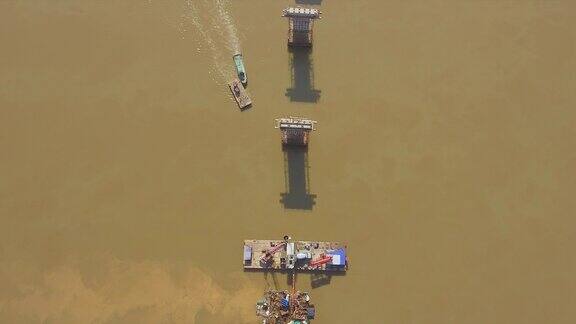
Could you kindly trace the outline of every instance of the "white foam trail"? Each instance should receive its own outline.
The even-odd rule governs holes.
[[[240,51],[240,43],[236,27],[228,9],[229,4],[229,0],[181,0],[182,6],[179,21],[174,24],[169,24],[177,29],[183,39],[190,37],[187,30],[191,28],[195,31],[190,35],[197,41],[196,50],[199,53],[206,53],[210,56],[212,61],[209,67],[209,73],[211,77],[216,83],[221,85],[226,83],[231,77],[235,75],[232,60],[232,55]],[[149,4],[154,0],[147,0]],[[168,6],[165,2],[162,7]]]
[[[193,27],[197,30],[203,41],[207,46],[210,51],[213,61],[214,68],[213,71],[219,79],[213,79],[218,83],[226,82],[225,71],[221,63],[222,56],[215,43],[213,39],[210,35],[206,30],[200,20],[200,17],[198,9],[192,0],[186,0],[185,5],[183,18],[189,20]],[[211,71],[208,72],[213,75],[211,77],[215,77]],[[199,46],[198,50],[199,52],[201,48]]]
[[[240,42],[238,36],[237,30],[235,26],[234,22],[226,8],[228,4],[228,0],[215,0],[215,3],[219,20],[224,26],[227,33],[226,44],[229,50],[234,54],[240,52]]]

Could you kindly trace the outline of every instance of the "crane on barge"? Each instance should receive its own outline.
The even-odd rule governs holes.
[[[324,264],[331,262],[333,258],[332,256],[322,255],[321,255],[320,259],[314,260],[309,263],[309,265],[311,268],[318,267]]]
[[[284,247],[286,246],[287,242],[285,241],[265,251],[263,251],[263,254],[261,258],[260,257],[260,262],[262,265],[266,265],[270,263],[273,259],[274,254]]]

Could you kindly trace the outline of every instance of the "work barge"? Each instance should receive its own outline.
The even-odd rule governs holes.
[[[286,237],[284,240],[244,240],[244,254],[243,265],[245,270],[265,270],[324,272],[344,272],[348,270],[347,245],[337,242],[307,241],[293,241]]]
[[[316,311],[315,306],[311,303],[309,293],[296,290],[296,276],[298,272],[309,272],[322,275],[337,272],[344,273],[348,270],[347,246],[339,242],[309,241],[294,241],[287,235],[281,240],[244,240],[243,259],[244,270],[269,271],[286,271],[292,278],[292,288],[290,292],[286,290],[270,290],[265,293],[263,298],[256,303],[256,315],[263,319],[263,324],[308,324],[310,320],[315,318]]]

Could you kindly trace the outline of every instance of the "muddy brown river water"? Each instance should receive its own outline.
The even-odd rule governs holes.
[[[322,277],[299,274],[297,288],[309,291],[317,309],[316,323],[572,323],[576,322],[576,202],[576,6],[574,1],[455,0],[451,1],[298,0],[317,3],[324,17],[315,24],[313,52],[286,50],[287,22],[280,12],[294,1],[220,0],[26,0],[0,0],[0,323],[259,323],[254,313],[254,304],[266,288],[288,288],[287,279],[283,274],[244,273],[241,267],[242,239],[276,239],[288,233],[297,239],[346,241],[349,245],[350,269],[346,276]],[[274,118],[293,115],[318,120],[308,151],[283,151]],[[237,48],[243,51],[254,107],[240,113],[224,83],[233,75],[232,54]]]

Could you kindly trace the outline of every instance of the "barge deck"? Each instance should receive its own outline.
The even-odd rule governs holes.
[[[236,102],[241,110],[243,110],[251,106],[252,102],[240,80],[236,79],[233,79],[228,85]]]
[[[286,240],[244,240],[244,260],[243,265],[245,270],[288,270],[330,272],[344,272],[348,269],[347,250],[347,246],[341,243],[337,242],[305,241],[292,241],[288,239]]]

